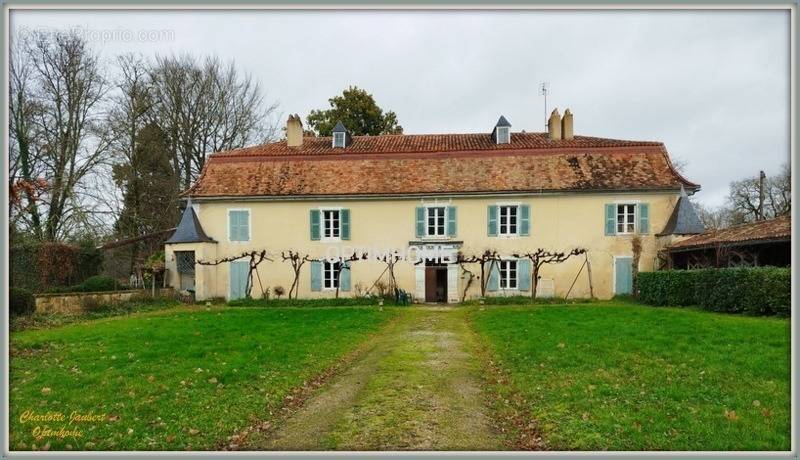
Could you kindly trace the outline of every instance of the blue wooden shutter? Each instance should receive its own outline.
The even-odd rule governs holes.
[[[320,240],[320,210],[310,210],[310,234],[311,240]]]
[[[340,287],[340,291],[351,291],[351,272],[350,261],[345,262],[345,266],[342,270],[340,274],[339,283]]]
[[[416,207],[416,238],[423,238],[425,235],[425,207]]]
[[[249,273],[249,262],[245,261],[234,261],[229,263],[229,296],[230,300],[238,299],[246,297],[247,293],[247,280]]]
[[[323,263],[319,261],[311,261],[310,271],[311,277],[310,283],[311,287],[311,291],[322,291],[322,273]]]
[[[488,236],[498,236],[498,206],[494,205],[490,205],[487,209],[488,209],[487,221],[488,225]]]
[[[237,210],[229,211],[229,237],[231,241],[249,241],[249,236],[248,220],[249,212],[247,211]]]
[[[489,261],[489,277],[487,281],[487,291],[495,291],[499,290],[499,279],[500,275],[499,268],[499,261]]]
[[[249,216],[249,211],[241,211],[240,218],[240,231],[241,241],[250,241],[250,232],[249,225],[250,221]]]
[[[457,227],[456,226],[456,206],[447,206],[447,236],[452,237],[456,236]]]
[[[631,293],[632,289],[632,258],[626,257],[615,259],[615,295],[626,295]]]
[[[639,232],[643,234],[649,233],[649,203],[641,203],[638,205],[639,215]]]
[[[340,230],[341,240],[350,240],[350,209],[342,209],[340,212],[340,223],[341,227]]]
[[[517,263],[517,270],[518,286],[519,290],[526,291],[531,290],[531,274],[530,265],[531,261],[527,259],[520,259]]]
[[[520,236],[528,236],[530,233],[530,205],[519,205],[519,232]]]
[[[605,235],[616,235],[616,205],[612,203],[605,205]]]

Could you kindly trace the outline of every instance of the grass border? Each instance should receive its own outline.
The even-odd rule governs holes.
[[[548,451],[547,445],[539,428],[538,421],[526,415],[525,399],[511,383],[508,374],[498,365],[490,344],[474,327],[472,313],[480,308],[470,307],[465,316],[468,327],[476,338],[476,356],[484,365],[485,372],[481,375],[484,385],[484,399],[492,414],[496,429],[505,434],[512,434],[507,439],[512,440],[509,445],[513,451]]]
[[[313,396],[323,387],[333,379],[338,376],[353,363],[364,355],[374,346],[374,342],[384,330],[394,325],[399,319],[397,315],[388,321],[378,330],[372,333],[364,340],[317,375],[306,381],[301,385],[294,388],[285,396],[281,405],[277,410],[278,414],[269,419],[260,420],[216,443],[215,450],[220,451],[238,451],[243,447],[247,448],[247,438],[252,434],[257,432],[264,436],[268,436],[272,433],[285,421],[303,407],[306,401]]]

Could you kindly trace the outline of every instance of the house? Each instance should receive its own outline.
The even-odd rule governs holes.
[[[554,109],[546,133],[512,132],[510,122],[503,116],[489,132],[470,134],[352,136],[340,122],[329,137],[304,137],[301,119],[293,114],[286,123],[286,140],[210,155],[197,182],[184,194],[191,200],[174,235],[166,243],[166,262],[172,286],[193,290],[198,300],[216,297],[235,298],[245,295],[250,267],[248,258],[209,265],[196,264],[222,260],[253,251],[267,250],[273,261],[261,263],[252,277],[253,296],[278,285],[288,291],[294,280],[292,267],[281,259],[281,251],[294,250],[311,260],[300,268],[299,298],[361,295],[372,288],[378,279],[386,280],[387,264],[378,260],[339,261],[322,259],[366,247],[440,255],[432,261],[400,260],[393,269],[398,285],[420,301],[452,301],[480,296],[483,284],[486,296],[531,295],[531,261],[519,255],[541,248],[560,252],[582,247],[587,252],[561,263],[541,267],[538,293],[543,296],[610,297],[631,292],[632,238],[638,234],[643,242],[639,270],[654,270],[659,251],[671,242],[686,238],[685,229],[667,227],[670,219],[700,187],[681,176],[672,165],[665,146],[659,142],[631,141],[573,135],[573,116],[568,109],[563,117]],[[493,250],[502,257],[489,265],[482,281],[478,266],[454,264],[458,254],[473,255]]]
[[[669,268],[680,269],[692,269],[714,267],[759,266],[772,266],[785,267],[791,265],[791,218],[789,213],[776,218],[739,225],[723,229],[706,231],[671,245],[664,250]]]

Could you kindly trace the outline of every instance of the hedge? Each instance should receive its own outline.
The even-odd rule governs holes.
[[[35,300],[32,294],[29,290],[22,288],[12,288],[9,289],[9,308],[10,314],[16,316],[33,314],[35,310]]]
[[[790,315],[791,295],[791,268],[761,267],[744,267],[740,268],[706,269],[694,270],[674,270],[639,273],[638,278],[639,300],[650,305],[665,306],[698,306],[707,310],[734,313],[744,313],[760,315]]]

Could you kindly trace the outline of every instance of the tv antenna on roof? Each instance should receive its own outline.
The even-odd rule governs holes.
[[[548,125],[547,120],[548,122],[547,107],[547,96],[549,89],[549,82],[540,82],[539,89],[539,94],[544,96],[544,119],[545,131],[547,131]]]

